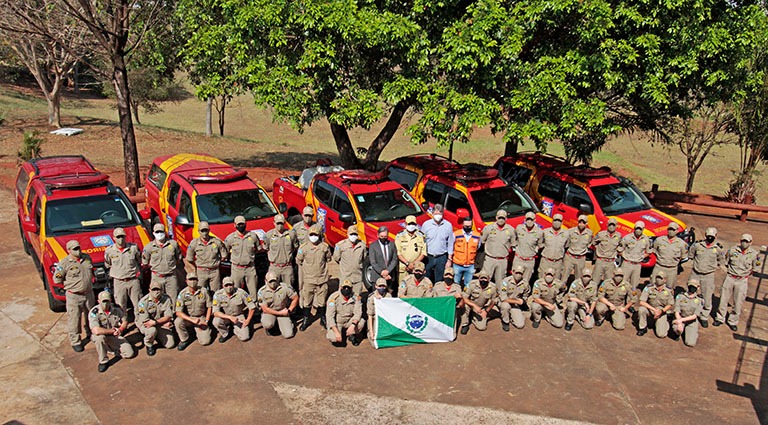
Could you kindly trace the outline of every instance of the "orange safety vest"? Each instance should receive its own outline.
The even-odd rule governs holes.
[[[454,232],[455,241],[454,246],[453,258],[451,259],[452,263],[461,266],[468,266],[474,264],[481,237],[480,233],[473,230],[468,241],[462,228]]]

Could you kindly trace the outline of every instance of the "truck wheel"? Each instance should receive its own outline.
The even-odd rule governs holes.
[[[27,255],[31,255],[32,250],[30,245],[26,238],[20,221],[20,218],[18,222],[20,237],[21,237],[24,251]]]
[[[59,299],[54,298],[50,288],[48,284],[47,277],[43,276],[44,286],[47,295],[49,308],[52,311],[57,313],[66,312],[66,303],[58,300]]]
[[[370,291],[374,288],[376,280],[379,278],[379,275],[374,271],[369,259],[367,257],[363,263],[363,283],[366,290]]]

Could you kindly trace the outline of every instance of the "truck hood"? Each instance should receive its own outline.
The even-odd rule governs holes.
[[[394,220],[392,221],[388,221],[372,223],[367,222],[358,224],[358,230],[363,238],[367,246],[378,239],[378,228],[385,225],[389,231],[389,239],[393,241],[398,233],[405,229],[405,224],[404,220]],[[430,218],[425,212],[415,217],[419,226],[420,226]]]
[[[259,237],[263,239],[264,234],[268,231],[274,228],[274,221],[273,217],[266,217],[260,219],[246,221],[246,229],[254,232],[259,235]],[[234,224],[235,223],[223,223],[221,224],[210,224],[211,234],[219,238],[223,241],[230,234],[236,230]],[[196,238],[200,236],[196,226],[200,223],[195,223],[195,227],[193,233],[193,238]]]
[[[66,248],[67,242],[74,239],[80,243],[81,251],[89,255],[94,263],[100,263],[104,261],[104,252],[108,246],[114,244],[113,229],[100,229],[96,231],[80,233],[46,238],[46,241],[53,251],[57,261],[68,255]],[[149,236],[145,229],[142,226],[124,227],[127,242],[136,244],[140,250],[150,241]]]
[[[616,216],[609,216],[617,219],[618,224],[617,229],[622,234],[631,233],[634,229],[634,223],[638,221],[642,221],[646,224],[645,234],[649,236],[659,236],[666,235],[668,226],[672,222],[677,223],[680,227],[679,231],[686,230],[686,225],[681,221],[655,209],[650,209],[641,211],[623,214]]]

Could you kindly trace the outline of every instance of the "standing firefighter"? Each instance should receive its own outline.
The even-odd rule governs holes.
[[[242,216],[237,216],[234,220],[236,230],[226,237],[224,242],[229,250],[229,257],[231,261],[231,277],[236,287],[241,288],[246,287],[249,294],[255,294],[257,289],[257,274],[255,266],[255,253],[261,249],[261,243],[258,236],[246,229],[246,219]]]
[[[221,287],[221,280],[219,268],[221,261],[227,258],[228,251],[226,246],[222,240],[210,234],[209,222],[201,221],[198,226],[200,237],[192,240],[187,249],[186,260],[195,268],[199,286],[204,288],[213,292],[218,291]]]
[[[154,225],[153,230],[154,240],[145,246],[142,255],[142,265],[149,265],[151,272],[151,283],[158,283],[164,292],[170,297],[175,300],[179,291],[179,285],[177,273],[177,266],[182,260],[182,253],[176,241],[167,239],[163,224],[158,223]]]
[[[720,303],[716,319],[713,325],[718,326],[725,322],[729,303],[733,297],[733,308],[727,318],[727,323],[730,329],[735,332],[738,328],[739,319],[743,304],[746,298],[748,287],[748,280],[753,272],[757,272],[760,265],[759,254],[755,249],[751,248],[752,238],[751,234],[742,234],[740,244],[729,249],[725,259],[727,270],[725,279],[722,286]]]
[[[514,228],[507,223],[507,214],[506,210],[501,209],[496,212],[496,223],[483,227],[481,242],[485,247],[485,259],[483,265],[483,270],[490,275],[492,281],[498,286],[505,277],[508,265],[508,257],[512,249],[517,244],[516,236]]]
[[[138,303],[141,296],[141,288],[139,279],[141,260],[141,254],[136,244],[126,242],[126,234],[123,228],[117,228],[112,232],[115,239],[115,243],[106,248],[104,255],[105,267],[109,269],[109,274],[113,281],[115,301],[127,312],[129,308],[128,302],[130,301],[135,316],[138,307]]]
[[[329,245],[321,239],[321,227],[316,223],[309,231],[308,241],[301,245],[296,256],[296,261],[300,271],[300,300],[302,308],[303,320],[300,330],[305,332],[310,322],[311,308],[315,306],[322,326],[326,328],[325,303],[327,294],[329,277],[327,268],[327,264],[333,259]]]
[[[69,254],[59,262],[53,276],[54,282],[63,285],[66,292],[66,308],[68,317],[67,328],[70,343],[74,351],[80,352],[84,350],[81,339],[81,326],[84,317],[95,304],[92,284],[93,280],[93,268],[92,261],[89,255],[81,252],[79,241],[69,240],[66,245]],[[83,326],[86,333],[88,334],[87,326]]]

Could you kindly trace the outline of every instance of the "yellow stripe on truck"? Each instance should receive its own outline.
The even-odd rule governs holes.
[[[68,253],[55,238],[45,238],[48,243],[52,248],[56,257],[57,261],[62,259],[68,255]]]

